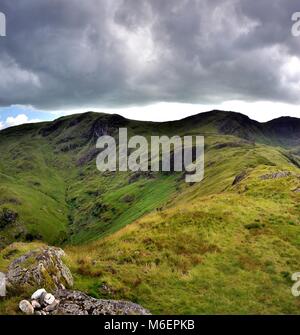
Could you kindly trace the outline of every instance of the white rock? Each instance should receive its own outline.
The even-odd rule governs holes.
[[[47,315],[47,313],[43,311],[41,311],[41,315]]]
[[[43,293],[47,293],[45,289],[40,289],[38,290],[32,294],[31,299],[34,300],[38,300],[41,296]]]
[[[5,297],[6,295],[6,278],[5,274],[0,272],[0,297]]]
[[[45,295],[44,301],[46,304],[51,305],[53,302],[54,304],[55,298],[52,294],[48,293]]]
[[[41,307],[40,303],[36,300],[32,300],[31,302],[31,306],[32,305],[34,309],[40,309]]]
[[[19,303],[19,307],[22,312],[28,315],[33,315],[34,313],[34,309],[32,305],[31,305],[29,301],[25,300],[23,300]]]

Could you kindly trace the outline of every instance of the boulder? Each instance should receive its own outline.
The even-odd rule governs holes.
[[[31,305],[29,301],[25,300],[23,300],[19,303],[19,307],[21,311],[27,315],[33,315],[34,313],[34,309],[32,305]]]
[[[63,250],[59,248],[48,247],[46,248],[41,248],[27,253],[13,261],[8,268],[7,279],[8,287],[14,290],[18,290],[30,286],[35,288],[40,287],[44,287],[50,289],[57,289],[63,287],[73,287],[73,278],[71,273],[67,266],[63,263],[62,258],[65,255]],[[44,292],[38,292],[38,294],[42,294]]]
[[[56,290],[55,297],[60,300],[59,306],[54,313],[58,315],[151,315],[150,312],[139,305],[131,302],[124,301],[104,300],[100,300],[90,297],[82,292],[65,290]]]
[[[54,303],[55,302],[55,298],[52,294],[48,293],[47,293],[44,298],[44,302],[46,305],[50,305]]]
[[[32,294],[31,299],[34,300],[39,300],[41,298],[42,294],[47,293],[45,289],[43,288],[44,289],[39,289]]]

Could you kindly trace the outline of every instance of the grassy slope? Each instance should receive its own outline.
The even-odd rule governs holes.
[[[60,233],[66,230],[67,222],[66,217],[67,209],[64,199],[65,183],[60,173],[49,164],[50,161],[55,162],[56,159],[51,148],[48,143],[41,138],[35,139],[31,139],[31,132],[28,133],[24,132],[21,137],[15,136],[1,137],[0,146],[1,157],[0,168],[0,207],[12,209],[19,214],[18,225],[9,226],[1,233],[2,237],[12,240],[17,236],[22,235],[42,236],[43,239],[51,243],[56,242]]]
[[[0,171],[0,214],[5,207],[18,213],[18,222],[8,225],[1,231],[0,246],[16,240],[29,240],[39,238],[51,244],[60,244],[66,241],[76,244],[95,239],[115,231],[165,203],[172,197],[176,190],[176,175],[169,176],[157,174],[151,178],[142,176],[131,182],[134,173],[101,174],[96,168],[94,151],[95,147],[95,138],[91,130],[99,118],[99,114],[90,113],[78,118],[68,117],[59,120],[55,123],[47,123],[39,125],[30,125],[9,129],[0,133],[0,150],[1,154]],[[134,133],[149,135],[152,128],[152,124],[132,122],[126,126]]]
[[[26,228],[42,234],[44,240],[51,243],[65,239],[67,230],[73,232],[69,239],[73,244],[87,242],[79,246],[65,246],[69,256],[68,262],[75,276],[76,287],[98,297],[129,299],[139,302],[155,313],[189,314],[230,313],[299,313],[299,303],[290,293],[291,282],[290,275],[300,269],[299,244],[300,222],[299,193],[293,192],[299,185],[299,169],[289,158],[288,152],[280,147],[268,146],[268,140],[258,129],[257,136],[261,144],[242,140],[237,136],[235,128],[240,129],[235,123],[228,135],[217,134],[215,115],[211,115],[203,122],[186,121],[184,126],[180,123],[160,125],[132,123],[130,127],[134,132],[147,135],[154,128],[157,133],[204,133],[206,137],[206,161],[205,178],[202,183],[190,186],[178,180],[178,175],[160,175],[153,179],[143,177],[130,184],[128,174],[102,175],[95,169],[93,160],[79,167],[75,162],[89,151],[93,144],[82,140],[96,117],[92,113],[77,127],[69,126],[70,117],[56,130],[48,136],[32,135],[32,131],[20,131],[21,141],[13,131],[11,136],[0,136],[0,150],[4,158],[1,162],[0,206],[8,206],[17,210]],[[281,179],[263,181],[258,177],[267,173],[286,170],[293,171],[295,175]],[[0,271],[5,269],[14,256],[6,257],[9,247],[0,253]],[[247,172],[247,178],[238,185],[232,186],[233,178],[242,172]],[[15,306],[9,301],[0,307],[0,312],[11,312]],[[72,150],[60,150],[70,143],[78,145]],[[162,205],[165,209],[160,213],[152,210]],[[14,245],[12,249],[23,250],[24,246]],[[110,289],[104,290],[102,284],[107,285]],[[14,160],[16,150],[21,150]],[[239,134],[246,139],[247,133]],[[297,148],[292,151],[297,155]]]
[[[300,219],[299,194],[293,191],[300,183],[298,175],[273,180],[261,180],[260,176],[277,171],[289,170],[299,174],[299,169],[294,167],[275,149],[263,146],[251,151],[245,149],[238,152],[207,153],[207,163],[218,159],[220,171],[215,172],[218,178],[213,188],[209,177],[200,185],[185,188],[174,206],[163,211],[150,214],[109,237],[90,244],[67,248],[69,263],[76,277],[76,286],[96,296],[105,296],[111,298],[131,299],[149,308],[153,313],[190,314],[230,313],[261,314],[278,313],[300,313],[299,301],[291,295],[291,274],[298,271],[300,267]],[[233,173],[237,173],[242,165],[248,165],[248,177],[237,186],[230,186],[233,180]],[[236,158],[229,176],[227,166],[229,157]],[[214,168],[207,167],[207,176],[215,174]],[[111,292],[107,293],[102,288],[103,284],[109,285]],[[225,187],[226,191],[220,192]]]

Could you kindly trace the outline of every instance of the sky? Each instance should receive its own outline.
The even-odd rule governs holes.
[[[300,117],[300,38],[292,35],[292,14],[300,11],[299,0],[262,0],[258,1],[240,0],[78,0],[1,0],[0,11],[5,14],[7,37],[0,37],[0,129],[24,123],[52,120],[63,115],[91,111],[117,113],[133,119],[161,121],[177,119],[213,109],[241,112],[261,122],[285,115]]]

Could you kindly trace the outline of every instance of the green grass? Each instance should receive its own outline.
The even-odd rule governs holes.
[[[82,122],[76,126],[72,124],[74,117],[68,117],[57,121],[60,126],[43,136],[43,130],[52,124],[28,125],[7,130],[0,133],[0,150],[2,158],[0,164],[0,210],[8,208],[18,213],[18,222],[7,226],[2,232],[0,243],[4,246],[17,240],[41,239],[51,244],[60,244],[67,241],[76,244],[101,237],[115,231],[167,202],[175,192],[177,176],[165,176],[157,174],[152,180],[142,176],[135,182],[130,183],[131,174],[124,174],[102,175],[96,168],[95,159],[91,159],[81,165],[77,162],[83,157],[88,156],[89,152],[95,148],[95,139],[88,139],[90,128],[100,114],[87,114]],[[131,122],[130,126],[138,133],[149,134],[150,130],[146,123],[141,125]],[[132,196],[132,201],[128,202],[121,200],[128,194]]]
[[[295,197],[291,190],[298,177],[290,177],[284,180],[270,180],[268,186],[273,193],[266,196],[264,192],[253,194],[252,189],[261,186],[261,190],[265,189],[267,183],[256,178],[256,174],[261,175],[266,170],[259,168],[243,183],[234,190],[219,194],[199,198],[189,203],[180,203],[160,213],[153,213],[135,223],[104,239],[90,244],[67,248],[70,265],[76,278],[76,287],[98,297],[103,297],[101,283],[108,285],[112,293],[104,296],[116,299],[128,299],[140,303],[156,314],[299,314],[299,301],[291,295],[291,275],[300,269],[300,235],[299,196]],[[278,187],[282,193],[281,197],[277,196]],[[246,184],[249,190],[244,191]]]
[[[175,192],[176,183],[174,176],[159,176],[153,180],[141,180],[131,184],[121,176],[114,176],[110,184],[110,188],[108,192],[104,192],[103,195],[97,203],[91,199],[86,201],[85,207],[80,207],[76,209],[77,221],[74,225],[78,225],[78,222],[84,222],[86,229],[81,229],[70,241],[76,244],[89,241],[94,240],[112,233],[133,222],[140,217],[163,205]],[[87,227],[86,212],[93,212],[98,202],[100,206],[104,204],[106,207],[103,214],[101,211],[94,213],[95,218],[92,219]],[[126,203],[126,196],[130,196],[133,200]],[[120,185],[112,186],[116,181],[120,181]],[[83,199],[81,197],[79,201],[81,203]]]

